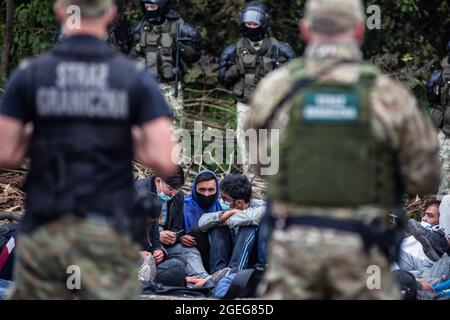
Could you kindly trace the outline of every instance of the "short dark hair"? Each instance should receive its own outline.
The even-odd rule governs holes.
[[[431,206],[435,206],[439,208],[441,203],[441,201],[435,200],[430,200],[426,201],[426,204],[424,209],[426,210],[427,208]]]
[[[216,180],[216,176],[212,173],[210,172],[204,172],[200,174],[199,174],[195,182],[197,184],[201,182],[213,180]]]
[[[242,199],[247,203],[249,203],[252,195],[252,185],[246,176],[242,175],[234,174],[229,174],[223,178],[220,184],[221,190],[231,196],[234,200],[238,200]]]
[[[182,167],[181,166],[177,166],[177,168],[174,174],[173,174],[169,176],[156,175],[159,177],[168,185],[173,188],[177,189],[182,187],[183,186],[185,182],[184,171]]]

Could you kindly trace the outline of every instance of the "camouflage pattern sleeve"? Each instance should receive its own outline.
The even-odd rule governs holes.
[[[288,92],[292,82],[290,73],[285,66],[270,73],[263,79],[260,82],[255,90],[251,104],[251,109],[246,122],[245,129],[259,129],[266,121],[268,117],[270,117],[275,107],[278,103]],[[280,119],[286,119],[286,108],[283,108],[270,127],[273,128],[279,128],[283,127]]]
[[[389,142],[399,153],[400,172],[405,190],[412,194],[426,195],[435,193],[439,187],[440,175],[439,144],[436,132],[430,120],[419,106],[415,98],[403,85],[384,76],[380,76],[377,80],[371,97],[373,108],[373,125],[376,135],[380,138]]]

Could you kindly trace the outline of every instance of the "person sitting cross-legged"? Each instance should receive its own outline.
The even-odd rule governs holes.
[[[187,276],[198,276],[204,278],[209,276],[204,267],[200,253],[195,247],[186,247],[181,244],[180,240],[184,233],[183,209],[184,203],[184,195],[181,189],[185,181],[183,169],[180,166],[174,175],[165,177],[158,174],[147,178],[141,179],[135,182],[135,187],[137,195],[148,194],[156,195],[162,203],[162,209],[159,218],[159,237],[167,259],[176,258],[184,262]]]
[[[220,184],[223,211],[206,213],[201,216],[198,222],[199,229],[208,233],[210,245],[210,273],[213,274],[225,268],[234,268],[238,271],[246,268],[249,260],[250,254],[254,246],[257,235],[258,227],[266,210],[266,205],[265,201],[255,199],[251,200],[252,194],[252,186],[249,180],[243,175],[230,174],[224,177]]]
[[[209,242],[207,233],[200,231],[198,227],[198,222],[201,216],[206,213],[222,211],[223,210],[220,199],[220,190],[218,177],[211,170],[204,170],[199,172],[193,182],[191,195],[186,196],[184,200],[184,226],[186,234],[180,237],[180,242],[186,247],[195,247],[200,251],[205,266],[208,270],[209,260]]]

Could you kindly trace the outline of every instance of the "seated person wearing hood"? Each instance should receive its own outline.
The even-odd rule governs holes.
[[[231,174],[224,177],[220,184],[222,203],[222,211],[207,213],[203,214],[198,222],[199,229],[204,232],[208,232],[210,245],[210,272],[213,273],[226,268],[241,270],[246,268],[248,263],[250,254],[254,246],[257,230],[263,216],[266,210],[266,205],[264,201],[255,199],[251,200],[252,194],[252,186],[249,180],[243,175]]]
[[[186,247],[196,247],[201,252],[205,266],[209,260],[209,241],[206,233],[202,232],[198,229],[198,222],[201,216],[206,213],[222,211],[223,209],[221,205],[219,184],[217,176],[211,170],[202,170],[196,177],[193,182],[191,195],[185,197],[184,202],[184,225],[186,234],[180,237],[181,243]]]
[[[156,175],[136,181],[135,188],[138,195],[147,194],[157,195],[162,203],[161,213],[159,219],[159,238],[163,249],[165,250],[167,259],[176,258],[181,260],[185,263],[187,276],[198,276],[203,278],[209,276],[203,266],[201,255],[197,249],[193,247],[192,248],[184,247],[180,241],[181,236],[184,235],[184,220],[183,215],[184,195],[180,188],[185,184],[184,172],[182,168],[178,167],[177,171],[174,175],[167,177]]]

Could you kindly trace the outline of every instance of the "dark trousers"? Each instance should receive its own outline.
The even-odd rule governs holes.
[[[211,274],[226,267],[235,268],[239,270],[245,269],[247,267],[251,252],[252,252],[257,234],[257,226],[240,227],[238,233],[234,237],[229,227],[225,226],[226,227],[220,227],[212,228],[209,233],[210,251],[210,272]]]
[[[184,262],[175,258],[171,258],[173,259],[168,259],[164,261],[157,266],[155,279],[154,282],[156,283],[160,283],[166,286],[183,287],[185,282],[185,266]]]

